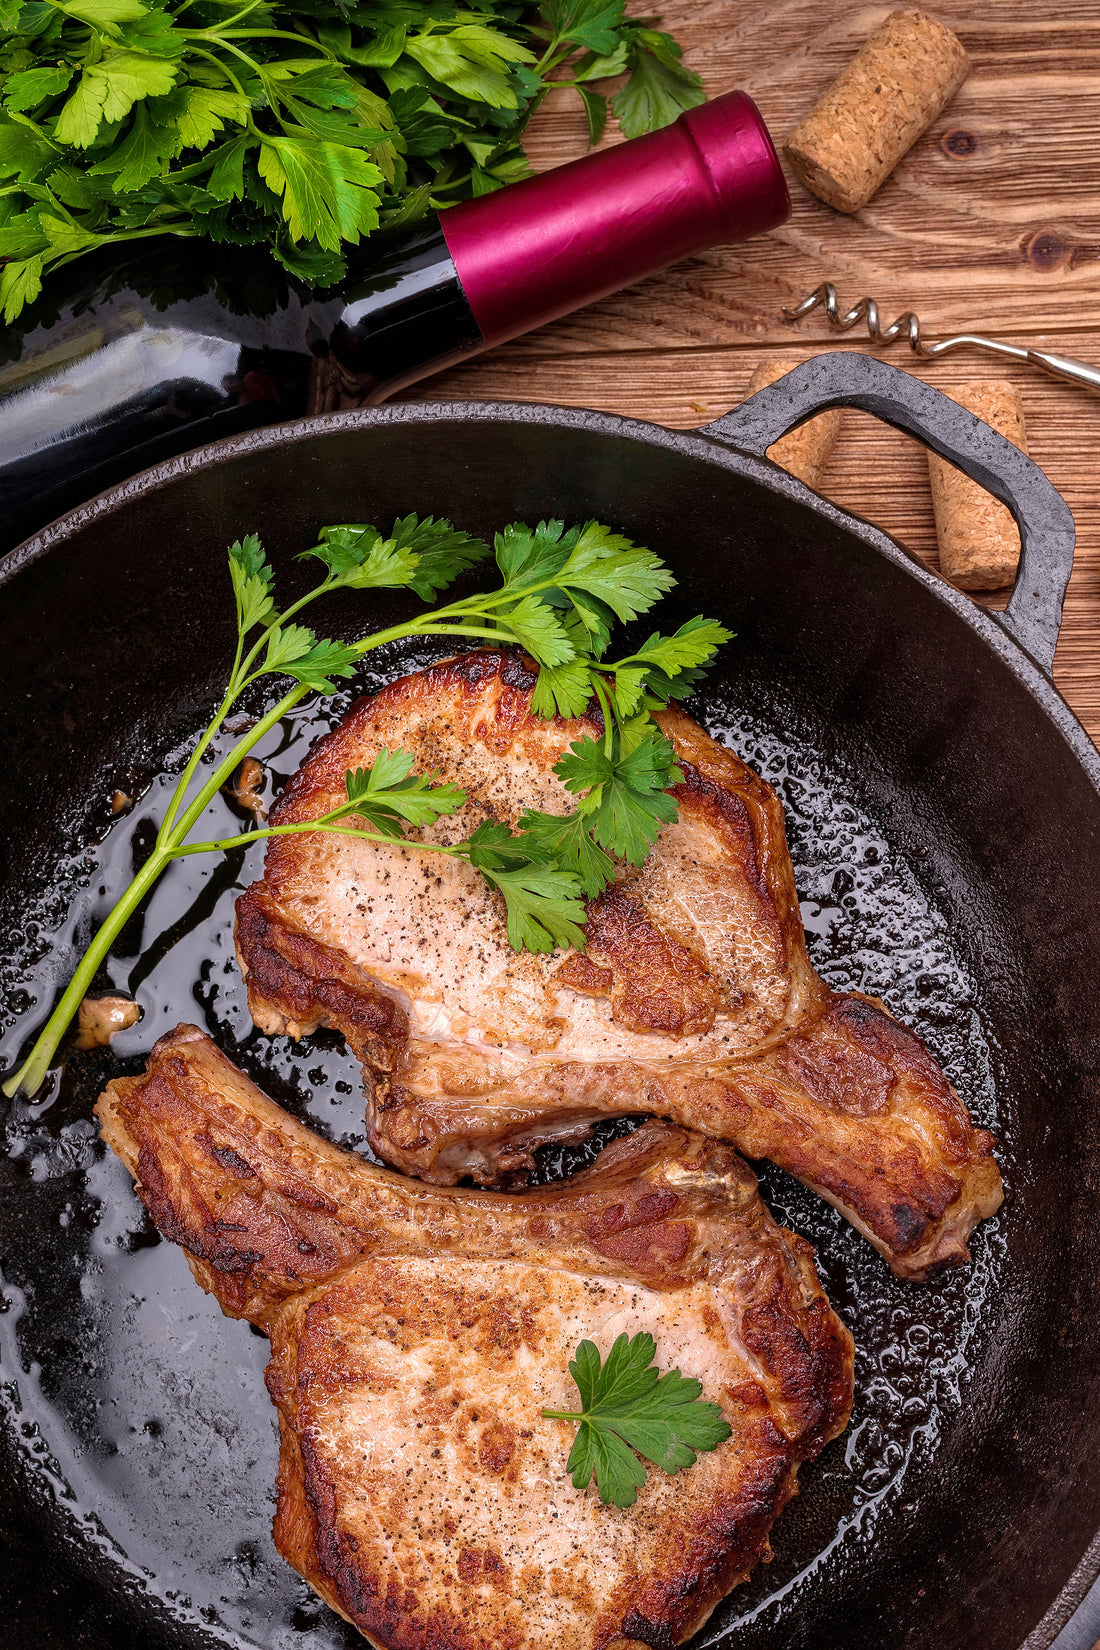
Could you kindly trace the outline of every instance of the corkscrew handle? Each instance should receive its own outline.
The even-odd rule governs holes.
[[[789,431],[825,409],[847,406],[859,408],[916,437],[1006,504],[1019,525],[1022,550],[1014,591],[1004,613],[992,615],[1045,672],[1051,672],[1066,589],[1072,568],[1075,530],[1069,507],[1037,465],[1009,441],[939,391],[898,368],[859,352],[841,351],[815,356],[699,433],[759,456]],[[790,487],[804,491],[791,477]]]
[[[1051,376],[1062,378],[1087,387],[1095,391],[1100,391],[1100,370],[1079,360],[1044,351],[1030,349],[1025,352],[1027,360]]]

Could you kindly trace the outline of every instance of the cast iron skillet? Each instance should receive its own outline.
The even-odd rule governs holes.
[[[714,614],[738,632],[708,712],[781,783],[809,922],[833,900],[815,952],[830,978],[872,981],[923,1031],[1001,1134],[1009,1195],[1003,1214],[977,1236],[973,1277],[903,1286],[819,1202],[771,1172],[764,1187],[777,1212],[816,1240],[828,1288],[864,1347],[854,1428],[803,1476],[804,1493],[775,1530],[776,1561],[733,1597],[705,1636],[749,1650],[972,1650],[1044,1650],[1100,1569],[1100,1285],[1098,1033],[1100,1029],[1100,760],[1048,678],[1072,549],[1072,522],[1062,501],[1029,459],[937,392],[881,362],[849,353],[819,357],[702,432],[685,435],[589,412],[530,406],[441,405],[369,410],[252,433],[160,466],[49,527],[0,568],[0,718],[8,862],[0,893],[5,932],[18,936],[51,887],[53,922],[92,909],[70,852],[103,832],[105,793],[124,776],[135,790],[210,713],[229,653],[223,546],[243,531],[260,530],[286,591],[306,577],[292,559],[321,522],[434,511],[482,533],[516,517],[602,518],[652,546],[676,568],[680,609]],[[0,1183],[0,1239],[9,1314],[0,1320],[4,1416],[0,1505],[10,1538],[7,1595],[16,1646],[333,1646],[358,1643],[272,1556],[267,1531],[275,1443],[262,1388],[263,1341],[219,1317],[189,1281],[179,1254],[144,1228],[125,1174],[102,1155],[87,1117],[105,1063],[37,1108],[12,1106]],[[761,456],[779,435],[823,407],[857,405],[916,435],[989,487],[1018,516],[1025,553],[1006,615],[988,615],[933,578],[879,531],[822,501]],[[208,1019],[231,1051],[291,1105],[347,1066],[339,1048],[266,1054],[255,1037],[237,1049],[203,971],[149,1014]],[[866,895],[862,973],[843,975],[829,949]],[[889,995],[895,958],[917,942],[946,963]],[[888,886],[900,913],[873,964],[879,892]],[[823,893],[819,873],[843,837],[853,859]],[[359,598],[324,621],[336,635],[364,626]],[[410,609],[380,596],[369,622],[387,623]],[[210,898],[226,897],[233,866],[212,876]],[[947,1008],[922,1019],[921,991]]]

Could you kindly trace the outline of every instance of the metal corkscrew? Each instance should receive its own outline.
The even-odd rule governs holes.
[[[905,332],[912,352],[923,358],[932,359],[962,347],[972,347],[1026,362],[1050,375],[1100,391],[1100,370],[1076,359],[1038,350],[1012,345],[975,334],[961,334],[931,343],[922,341],[920,320],[914,312],[906,311],[887,327],[882,327],[878,305],[873,298],[863,297],[847,312],[840,312],[835,285],[825,282],[795,306],[782,308],[783,318],[790,324],[822,305],[829,323],[835,330],[846,331],[864,321],[871,339],[878,345],[890,344]]]

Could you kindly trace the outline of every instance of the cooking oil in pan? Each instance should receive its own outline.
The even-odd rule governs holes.
[[[154,1633],[158,1620],[193,1644],[334,1650],[363,1643],[277,1557],[270,1538],[277,1448],[275,1417],[262,1382],[267,1342],[247,1325],[227,1320],[193,1282],[180,1251],[153,1231],[121,1166],[99,1141],[90,1107],[109,1076],[139,1070],[154,1040],[183,1019],[199,1023],[266,1092],[336,1142],[368,1155],[357,1067],[337,1037],[324,1032],[296,1046],[253,1029],[232,950],[233,899],[261,870],[261,844],[233,854],[177,861],[120,939],[100,982],[135,995],[144,1017],[107,1049],[75,1057],[35,1102],[15,1101],[6,1118],[0,1206],[4,1284],[0,1334],[0,1404],[27,1460],[28,1498],[67,1539],[96,1586],[129,1596]],[[994,1220],[974,1233],[972,1266],[922,1287],[902,1283],[836,1212],[778,1170],[761,1165],[763,1194],[779,1220],[812,1239],[829,1296],[856,1336],[857,1401],[849,1430],[799,1476],[802,1492],[773,1530],[774,1555],[716,1613],[697,1643],[735,1642],[741,1650],[804,1644],[816,1588],[849,1586],[889,1523],[915,1517],[920,1475],[963,1401],[963,1379],[982,1352],[984,1302],[997,1285],[1004,1249]],[[905,863],[812,744],[745,716],[718,690],[700,712],[707,725],[781,791],[811,955],[830,985],[875,994],[928,1041],[978,1120],[998,1133],[1002,1166],[1008,1162],[1012,1119],[998,1112],[995,1053],[982,1033],[979,997],[958,943],[919,866]],[[98,845],[66,858],[27,926],[25,950],[9,971],[0,1057],[9,1070],[29,1027],[24,1008],[44,1017],[74,954],[132,876],[175,780],[158,777]],[[344,694],[275,728],[257,751],[268,772],[268,801],[350,701]],[[592,1153],[545,1149],[537,1178],[554,1178]],[[211,806],[211,836],[227,832],[227,804]],[[425,662],[403,652],[403,670]],[[624,1126],[603,1124],[600,1142]]]

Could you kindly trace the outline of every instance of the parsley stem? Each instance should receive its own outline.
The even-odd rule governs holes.
[[[534,67],[533,72],[541,78],[545,75],[547,71],[552,65],[552,60],[562,43],[562,36],[554,36],[544,53]]]
[[[306,606],[319,597],[330,592],[335,586],[333,578],[329,576],[319,585],[304,595],[278,614],[276,620],[272,622],[284,625],[293,618]],[[254,656],[255,649],[250,656],[249,663]],[[269,624],[267,631],[271,628]]]
[[[415,620],[416,630],[404,633],[424,636],[431,635],[452,636],[460,638],[471,638],[486,639],[499,645],[522,645],[514,632],[505,632],[499,629],[466,625],[458,625],[426,624]]]
[[[226,19],[225,24],[214,24],[211,32],[220,33],[239,22],[259,5],[263,4],[265,0],[250,0],[250,3],[246,5],[230,18]],[[177,18],[192,0],[184,0],[184,4],[176,14]]]
[[[604,737],[604,753],[610,759],[613,752],[614,719],[609,696],[604,684],[598,676],[593,674],[590,678],[592,688],[600,704],[605,726]]]
[[[57,153],[61,153],[61,146],[56,143],[39,123],[26,114],[10,109],[5,109],[5,117],[31,130],[44,142]],[[25,183],[18,182],[5,189],[4,193],[25,193]]]
[[[561,571],[554,575],[533,583],[506,584],[497,590],[472,596],[444,608],[436,610],[434,615],[436,619],[462,615],[468,612],[478,614],[507,603],[514,603],[524,597],[559,588],[570,589],[574,582],[567,578],[563,581]]]
[[[401,836],[393,836],[356,827],[325,823],[323,818],[245,831],[220,840],[185,845],[168,851],[171,858],[180,858],[204,852],[219,851],[225,852],[248,846],[257,841],[273,837],[317,831],[355,837],[387,846],[442,853],[455,857],[465,857],[465,843],[450,845],[426,842]]]
[[[98,244],[103,245],[112,245],[139,239],[171,234],[182,237],[196,237],[199,233],[198,228],[162,223],[156,226],[128,231],[113,231],[109,234],[98,237]],[[84,255],[88,248],[83,247],[63,255],[51,258],[48,253],[43,254],[50,267],[62,267]]]
[[[487,639],[504,646],[518,640],[514,635],[495,629],[470,625],[447,625],[437,622],[453,615],[461,617],[460,609],[466,604],[456,604],[451,608],[439,609],[408,622],[374,634],[353,646],[357,657],[361,658],[368,652],[396,640],[408,639],[415,636],[438,635]]]
[[[237,47],[228,39],[220,35],[216,35],[209,31],[181,31],[193,39],[204,39],[215,45],[219,45],[240,59],[252,70],[258,72],[260,67],[254,58]],[[256,129],[249,118],[248,129],[255,131],[257,136],[262,135]],[[192,48],[197,50],[197,55],[210,56],[211,54]],[[225,70],[216,57],[212,60]]]
[[[217,25],[211,30],[180,30],[188,39],[204,39],[216,44],[227,44],[235,38],[269,38],[290,40],[301,46],[310,46],[319,51],[330,61],[337,61],[333,53],[319,42],[306,36],[278,30],[228,29],[221,25]],[[263,65],[251,58],[246,59],[262,73]],[[230,45],[229,50],[237,50]]]
[[[240,690],[238,685],[244,633],[239,630],[235,656],[228,687],[217,712],[198,741],[183,771],[170,799],[168,808],[157,833],[157,846],[162,846],[166,841],[178,809],[185,796],[191,780],[206,750],[222,724]]]
[[[150,889],[160,877],[168,862],[165,853],[157,847],[97,932],[23,1065],[3,1086],[3,1093],[10,1098],[21,1090],[29,1095],[36,1093],[47,1076],[51,1061],[111,945]]]
[[[195,56],[200,57],[212,63],[226,78],[238,93],[246,102],[250,101],[243,89],[241,83],[228,67],[213,53],[198,47],[193,47],[192,50]]]
[[[241,760],[272,727],[307,694],[308,688],[298,685],[281,699],[235,743],[228,755],[218,764],[174,827],[166,836],[163,846],[167,859],[183,841],[209,803],[231,776]]]

